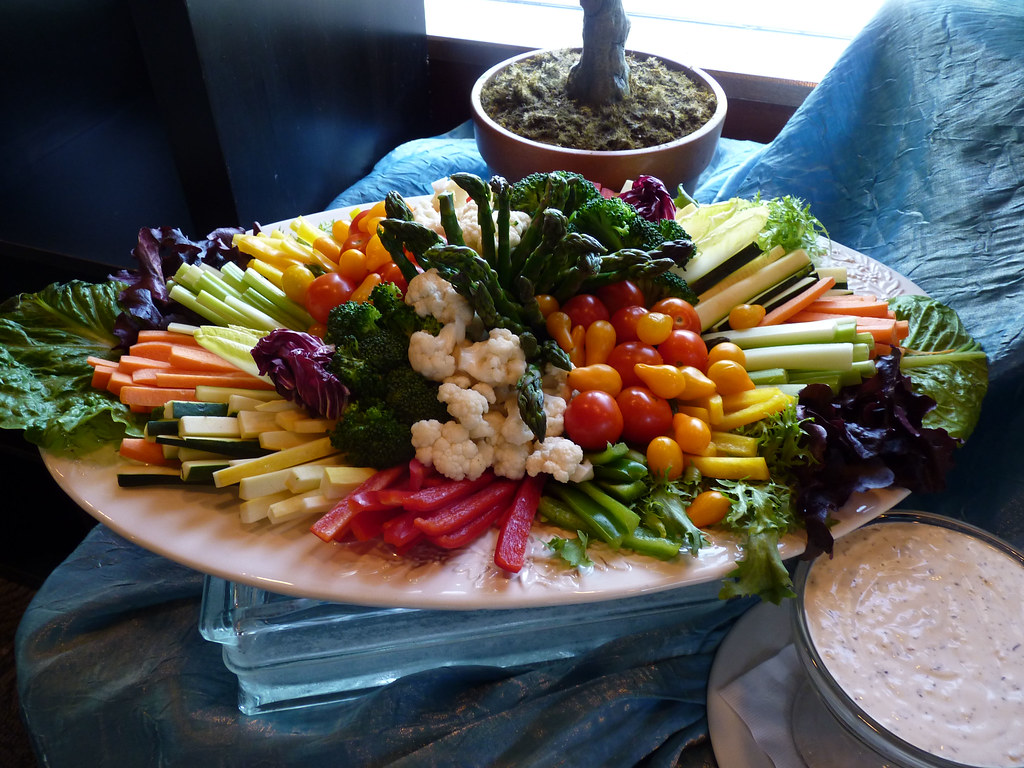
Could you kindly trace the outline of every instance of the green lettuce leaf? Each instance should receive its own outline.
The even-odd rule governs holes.
[[[916,295],[904,295],[891,298],[888,303],[898,318],[910,322],[910,334],[903,343],[907,350],[901,361],[901,372],[910,377],[915,391],[928,395],[936,401],[936,407],[924,417],[923,427],[944,428],[952,437],[964,440],[972,433],[980,416],[982,403],[988,387],[988,371],[987,360],[981,345],[969,334],[955,310],[929,297]]]
[[[28,441],[58,455],[69,456],[82,455],[129,434],[140,435],[137,420],[128,408],[109,395],[91,387],[92,369],[86,360],[90,355],[112,359],[118,356],[111,351],[118,341],[113,334],[114,321],[120,311],[117,300],[120,283],[110,282],[100,284],[72,281],[64,284],[53,284],[34,294],[19,294],[0,305],[0,428],[22,430]]]

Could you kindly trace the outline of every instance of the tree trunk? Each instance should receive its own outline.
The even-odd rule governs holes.
[[[614,103],[629,96],[629,70],[625,57],[625,44],[631,24],[622,6],[622,0],[579,0],[584,12],[583,31],[583,46],[580,60],[570,71],[566,85],[569,96],[578,101],[593,105]]]

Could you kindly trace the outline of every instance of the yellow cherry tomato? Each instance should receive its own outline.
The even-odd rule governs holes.
[[[377,226],[382,219],[386,217],[385,201],[381,200],[374,204],[356,224],[362,231],[372,235],[377,232]]]
[[[636,322],[636,333],[639,340],[653,346],[657,346],[666,340],[674,329],[674,319],[671,315],[652,311],[641,316]]]
[[[307,289],[315,278],[314,274],[306,267],[300,264],[295,264],[283,270],[281,278],[281,288],[291,300],[304,305]]]
[[[344,243],[349,234],[350,222],[345,220],[337,219],[332,224],[332,235],[336,242],[340,243]]]
[[[766,311],[763,306],[755,304],[741,304],[734,307],[729,313],[728,320],[730,327],[735,330],[741,330],[757,326],[766,315]]]
[[[616,343],[616,332],[610,321],[604,320],[595,320],[586,328],[584,345],[585,349],[585,360],[587,366],[607,362],[609,356]]]
[[[337,263],[341,252],[341,249],[338,243],[332,236],[325,235],[316,239],[313,244],[313,249],[321,253],[333,263]]]
[[[551,337],[561,348],[564,352],[571,352],[574,346],[571,334],[572,327],[570,317],[564,312],[559,310],[551,313],[546,317],[546,330]]]
[[[711,443],[711,427],[700,418],[682,412],[678,412],[673,415],[672,427],[675,440],[682,450],[687,454],[702,455],[706,454]]]
[[[660,436],[651,440],[647,447],[646,456],[649,471],[656,476],[674,480],[681,475],[684,464],[684,454],[678,443],[670,437]]]
[[[699,528],[704,528],[720,522],[730,510],[732,501],[719,491],[706,491],[697,495],[686,510],[688,516],[693,524]]]
[[[618,395],[622,388],[622,381],[621,376],[615,368],[605,363],[598,363],[574,368],[567,375],[567,383],[574,390],[580,391],[599,390],[614,396]]]
[[[585,347],[586,329],[583,325],[577,325],[571,328],[570,339],[571,337],[572,348],[569,352],[570,362],[575,366],[580,367],[586,365],[586,351]]]
[[[374,233],[367,242],[365,247],[366,257],[366,267],[368,272],[376,272],[391,260],[390,252],[385,248],[380,239],[379,235]]]
[[[344,276],[354,281],[362,281],[369,270],[367,268],[367,258],[364,252],[355,248],[349,248],[340,253],[338,261],[338,272]]]
[[[349,300],[358,303],[362,303],[368,300],[373,289],[382,282],[381,275],[375,272],[370,272],[350,295]]]
[[[728,395],[754,389],[755,386],[745,368],[740,364],[732,360],[720,360],[708,366],[707,377],[713,381],[719,394]]]
[[[680,370],[686,379],[686,387],[682,394],[676,397],[681,400],[691,400],[709,396],[716,393],[716,386],[714,382],[700,370],[693,366],[681,366]]]
[[[553,312],[557,311],[561,308],[558,301],[554,296],[547,294],[543,294],[535,296],[542,316],[546,318]]]
[[[653,364],[635,363],[634,372],[647,388],[660,397],[669,400],[679,397],[685,390],[688,379],[679,367],[668,364]]]
[[[746,362],[746,355],[743,349],[738,345],[733,342],[721,342],[709,348],[708,353],[708,366],[720,360],[732,360],[740,364],[745,366]]]

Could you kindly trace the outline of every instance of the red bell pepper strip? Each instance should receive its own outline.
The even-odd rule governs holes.
[[[432,473],[432,468],[425,465],[414,457],[409,463],[409,477],[407,487],[409,491],[417,491],[422,488],[425,481]]]
[[[429,537],[430,541],[437,546],[447,549],[455,549],[469,545],[478,538],[508,512],[516,484],[513,484],[511,489],[501,502],[495,504],[476,517],[471,519],[461,527],[450,531]]]
[[[482,489],[471,495],[416,519],[415,525],[427,535],[432,537],[459,529],[471,521],[495,508],[503,509],[511,499],[518,483],[507,479],[495,479]]]
[[[443,484],[422,488],[421,490],[407,494],[402,503],[405,509],[412,511],[427,512],[432,512],[469,496],[481,490],[494,481],[494,475],[490,472],[486,472],[481,477],[474,480],[465,479],[447,482]]]
[[[416,511],[403,511],[382,524],[381,538],[387,543],[399,550],[406,548],[412,544],[422,536],[422,532],[415,524],[415,519],[421,514]]]
[[[520,571],[524,563],[530,531],[538,506],[545,480],[544,475],[534,477],[525,477],[521,482],[515,498],[500,528],[494,554],[494,561],[497,566],[512,573]]]
[[[407,470],[406,464],[380,470],[367,479],[350,494],[343,498],[330,510],[319,518],[311,527],[311,531],[323,541],[328,541],[343,538],[351,522],[352,517],[361,510],[349,501],[353,495],[358,493],[383,489],[399,481]]]
[[[381,533],[385,522],[403,512],[400,508],[389,507],[380,509],[365,510],[354,516],[349,525],[349,530],[357,541],[367,541],[378,537]]]

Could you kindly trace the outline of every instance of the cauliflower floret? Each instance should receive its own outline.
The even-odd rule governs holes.
[[[444,383],[439,387],[438,399],[446,405],[449,413],[456,421],[467,429],[471,438],[476,439],[488,438],[493,435],[493,427],[484,417],[488,413],[490,405],[484,395],[473,389],[462,388],[453,383]]]
[[[526,360],[517,335],[504,328],[494,328],[489,333],[489,338],[485,341],[474,343],[460,349],[458,359],[458,368],[477,380],[493,386],[514,385],[526,371]]]
[[[554,437],[561,436],[564,430],[564,415],[567,405],[566,400],[559,396],[545,393],[543,406],[546,418],[546,437]]]
[[[444,325],[436,336],[424,331],[416,331],[410,336],[408,352],[410,366],[425,377],[435,381],[442,381],[455,374],[457,363],[455,353],[459,344],[465,340],[465,326],[459,322],[452,322]]]
[[[533,477],[543,473],[550,474],[557,482],[578,482],[592,475],[592,466],[585,458],[581,447],[567,438],[559,437],[546,437],[543,441],[535,445],[526,462],[526,472]]]
[[[419,274],[409,282],[405,296],[405,302],[414,308],[418,315],[423,316],[431,315],[444,324],[460,322],[464,328],[472,321],[475,313],[467,299],[458,293],[450,283],[440,276],[436,269],[429,269]]]
[[[556,395],[568,401],[572,391],[568,384],[568,372],[549,363],[546,363],[542,371],[542,388],[545,393]]]
[[[505,411],[507,415],[500,429],[500,435],[502,440],[513,445],[527,445],[534,440],[533,432],[524,422],[519,411],[517,399],[513,396],[505,400]]]
[[[470,388],[482,395],[490,405],[494,405],[497,401],[497,396],[494,387],[486,383],[481,382],[477,382],[470,387]]]
[[[530,454],[529,443],[517,445],[500,439],[493,444],[493,463],[492,467],[495,475],[516,480],[521,479],[525,476],[527,460]]]
[[[485,440],[473,440],[468,430],[456,421],[449,421],[442,424],[435,420],[424,420],[412,425],[412,443],[416,451],[416,458],[426,466],[431,466],[440,473],[449,478],[455,480],[479,478],[493,463],[494,447]]]

